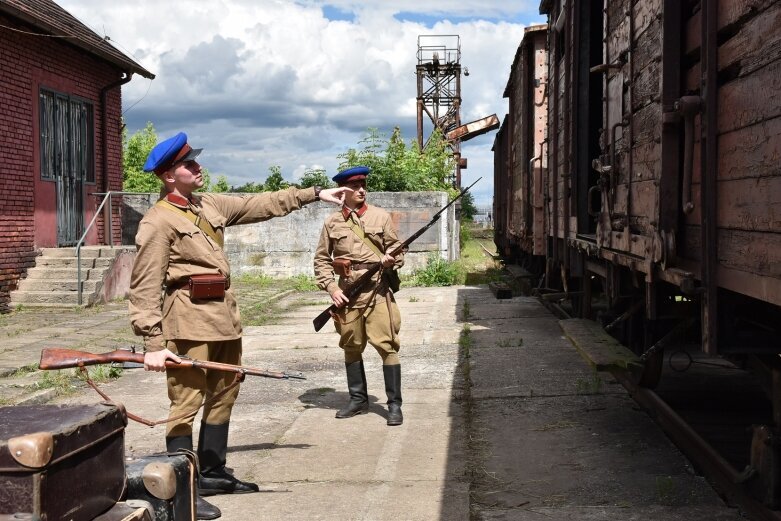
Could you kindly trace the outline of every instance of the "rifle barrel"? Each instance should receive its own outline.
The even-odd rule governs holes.
[[[62,348],[43,348],[41,354],[39,368],[44,370],[63,369],[116,362],[127,362],[144,363],[144,354],[123,350],[119,350],[98,354]],[[252,376],[260,376],[279,379],[306,379],[301,373],[289,373],[208,361],[196,360],[184,357],[180,357],[182,361],[178,364],[170,359],[166,361],[166,368],[198,367],[205,369],[226,371],[244,374]]]

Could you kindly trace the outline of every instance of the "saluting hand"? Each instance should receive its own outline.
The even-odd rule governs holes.
[[[341,187],[326,189],[321,190],[319,194],[319,200],[329,202],[342,206],[344,202],[346,192],[352,192],[353,190],[345,186]]]
[[[165,361],[169,359],[177,363],[181,363],[181,359],[174,353],[167,349],[164,349],[160,351],[146,351],[144,358],[144,369],[148,371],[154,371],[161,372],[166,370]]]

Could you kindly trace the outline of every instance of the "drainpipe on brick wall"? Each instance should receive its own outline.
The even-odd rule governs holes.
[[[108,193],[109,189],[108,172],[108,158],[107,129],[107,98],[108,92],[125,84],[131,80],[133,73],[123,72],[124,77],[103,87],[100,94],[102,127],[102,140],[101,144],[102,150],[102,170],[103,174],[102,178],[101,189],[102,193]],[[105,233],[105,219],[104,221],[104,242],[107,244],[112,244],[112,238],[106,238]],[[109,219],[113,218],[109,215]]]

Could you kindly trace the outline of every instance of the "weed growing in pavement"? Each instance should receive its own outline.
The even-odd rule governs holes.
[[[409,298],[409,302],[413,303],[421,301],[420,300],[418,297],[412,296]]]
[[[37,371],[38,369],[38,363],[31,363],[26,365],[19,368],[10,375],[11,378],[20,378],[28,375]]]
[[[462,318],[465,322],[467,320],[471,317],[470,311],[470,307],[469,300],[465,299],[462,306]]]
[[[39,381],[29,387],[33,390],[54,389],[57,395],[66,395],[74,392],[73,381],[74,380],[72,371],[60,370],[52,370],[48,371],[44,371]]]
[[[511,339],[502,339],[497,342],[497,347],[503,347],[501,348],[509,347],[513,344],[512,343]]]
[[[463,327],[459,337],[459,341],[458,342],[461,349],[463,358],[470,358],[471,354],[470,352],[472,345],[471,328],[469,324],[465,324]]]
[[[603,381],[600,375],[594,372],[590,378],[578,378],[576,381],[576,394],[599,394],[602,389]]]
[[[104,383],[114,379],[118,378],[122,375],[123,371],[122,367],[117,367],[110,365],[100,365],[88,368],[88,375],[91,380],[96,383]],[[86,379],[82,371],[76,370],[74,375],[80,380],[85,381]]]
[[[576,427],[581,425],[577,422],[566,420],[561,420],[556,422],[550,423],[531,430],[538,431],[543,431],[541,432],[549,431],[567,429]]]
[[[670,476],[656,476],[656,490],[657,496],[659,501],[663,503],[672,500],[674,497],[674,479]]]
[[[11,405],[14,403],[13,402],[10,398],[0,397],[0,406],[6,406]]]

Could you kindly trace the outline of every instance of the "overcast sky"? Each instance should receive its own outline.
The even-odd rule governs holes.
[[[279,165],[286,180],[295,181],[309,168],[324,168],[330,177],[336,174],[339,153],[355,147],[370,126],[387,135],[398,125],[406,142],[416,138],[416,74],[419,35],[460,35],[462,67],[468,68],[471,75],[462,78],[461,122],[468,122],[496,113],[501,121],[507,111],[507,100],[502,97],[514,56],[526,26],[546,21],[538,14],[539,0],[219,0],[107,2],[103,0],[56,0],[61,6],[157,76],[151,81],[137,75],[123,89],[123,111],[130,134],[153,122],[161,140],[185,130],[192,146],[205,148],[200,160],[213,176],[226,175],[230,185],[264,181],[271,165]],[[462,144],[462,155],[468,159],[468,169],[462,172],[463,186],[482,176],[482,180],[473,190],[477,204],[490,204],[493,195],[491,150],[496,130]]]

